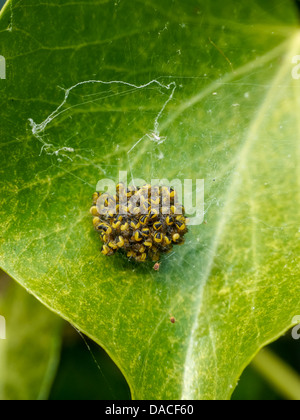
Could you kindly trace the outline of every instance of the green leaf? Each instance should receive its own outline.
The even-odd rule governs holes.
[[[0,400],[28,400],[47,399],[55,376],[60,355],[61,333],[61,320],[42,305],[33,297],[13,281],[5,293],[0,295],[0,314],[6,318],[6,340],[0,340]],[[4,281],[1,276],[0,281]]]
[[[292,58],[300,52],[300,35],[296,13],[292,1],[257,0],[253,1],[189,0],[117,1],[9,0],[0,21],[0,45],[7,64],[7,80],[0,80],[1,122],[1,210],[0,265],[12,276],[46,305],[103,346],[123,372],[130,385],[133,397],[141,399],[229,399],[242,371],[262,346],[275,339],[292,325],[292,318],[299,313],[299,122],[300,94],[299,81],[292,78]],[[187,243],[164,260],[158,274],[149,265],[136,265],[119,255],[109,258],[100,255],[100,242],[88,214],[91,196],[99,179],[108,178],[117,181],[120,169],[147,181],[156,178],[205,179],[205,224],[190,227]],[[161,143],[150,134],[154,130]]]

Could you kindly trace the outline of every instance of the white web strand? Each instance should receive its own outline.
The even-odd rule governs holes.
[[[34,122],[32,118],[29,118],[33,136],[38,139],[43,145],[41,149],[40,155],[44,152],[49,155],[61,156],[72,160],[68,155],[60,153],[63,152],[73,153],[75,152],[74,148],[68,147],[61,147],[56,150],[54,145],[45,141],[43,134],[50,123],[60,115],[68,111],[71,107],[64,109],[63,108],[67,102],[71,92],[80,86],[91,84],[113,85],[116,84],[127,86],[138,90],[146,88],[152,85],[156,85],[162,89],[171,90],[171,92],[154,121],[153,130],[149,133],[147,133],[135,143],[127,153],[128,155],[128,160],[130,154],[143,139],[147,138],[159,144],[165,141],[167,137],[161,137],[159,129],[159,121],[168,104],[173,98],[176,88],[176,83],[172,82],[166,86],[157,80],[153,80],[143,85],[137,85],[123,81],[111,81],[89,80],[87,81],[82,81],[67,89],[63,89],[65,93],[63,101],[43,122],[39,123]]]
[[[82,339],[86,346],[96,366],[102,377],[106,383],[112,395],[115,397],[115,394],[107,379],[102,370],[100,365],[97,360],[89,345],[87,340],[86,340],[84,335],[82,334],[80,330],[75,327],[74,325],[70,324],[72,326]]]

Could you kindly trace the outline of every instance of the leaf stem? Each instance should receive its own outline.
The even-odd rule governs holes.
[[[263,349],[255,358],[252,363],[253,368],[264,377],[265,380],[278,392],[284,397],[289,400],[300,400],[300,377],[295,370],[279,357],[271,351],[267,349]]]

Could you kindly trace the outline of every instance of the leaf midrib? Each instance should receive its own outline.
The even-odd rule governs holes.
[[[238,174],[245,170],[245,162],[247,158],[249,150],[254,144],[258,140],[255,134],[258,130],[266,114],[265,112],[271,102],[273,91],[277,88],[279,83],[289,69],[290,63],[290,58],[297,54],[300,44],[300,31],[297,31],[293,37],[276,47],[268,56],[274,58],[281,55],[287,43],[292,44],[285,56],[283,62],[278,71],[274,77],[269,89],[262,102],[259,109],[250,125],[249,132],[242,146],[238,152],[235,161],[237,164],[225,196],[226,197],[222,215],[216,229],[216,233],[212,245],[212,251],[209,258],[207,267],[197,292],[197,297],[194,311],[195,315],[188,344],[184,366],[182,400],[189,400],[195,397],[191,391],[194,378],[189,377],[188,372],[194,372],[193,368],[189,366],[193,360],[194,338],[199,325],[198,321],[203,307],[203,297],[205,289],[211,273],[218,247],[222,238],[223,231],[228,219],[228,213],[226,211],[234,199],[234,192],[238,183]],[[203,97],[203,93],[193,96],[193,103],[199,102]],[[250,65],[241,67],[240,72],[244,73],[244,68]],[[208,95],[212,89],[206,89]],[[217,398],[217,391],[215,387],[215,398]],[[268,60],[266,61],[262,59],[265,64]],[[228,76],[223,79],[230,78]]]

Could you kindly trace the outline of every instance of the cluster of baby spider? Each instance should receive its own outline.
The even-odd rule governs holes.
[[[188,219],[186,219],[184,207],[178,201],[176,192],[173,188],[147,185],[140,187],[131,186],[127,188],[121,183],[116,186],[116,195],[105,193],[93,193],[93,205],[90,211],[93,216],[93,225],[103,241],[102,254],[109,256],[120,250],[124,251],[128,257],[138,262],[143,262],[149,259],[155,262],[159,261],[162,254],[170,252],[174,245],[180,245],[184,243],[184,236],[188,231],[187,227]]]

